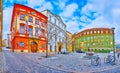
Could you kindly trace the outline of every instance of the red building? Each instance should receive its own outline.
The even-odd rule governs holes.
[[[23,5],[17,4],[15,4],[14,7],[12,17],[11,25],[10,29],[11,33],[11,43],[12,51],[17,52],[42,52],[46,51],[47,47],[47,33],[46,29],[47,25],[47,20],[48,18],[44,15],[37,11],[29,7]]]

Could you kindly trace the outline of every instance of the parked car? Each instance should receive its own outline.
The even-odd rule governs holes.
[[[12,48],[8,46],[6,48],[10,49]]]
[[[75,52],[80,53],[86,53],[84,51],[78,50]]]

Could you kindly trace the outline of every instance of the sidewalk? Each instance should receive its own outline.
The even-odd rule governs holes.
[[[4,73],[4,65],[3,54],[4,53],[0,52],[0,73]]]

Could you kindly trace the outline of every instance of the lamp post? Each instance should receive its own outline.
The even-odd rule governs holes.
[[[114,32],[115,28],[113,27],[111,28],[113,35],[113,44],[114,56],[114,65],[115,63],[115,48],[114,45],[115,47],[114,42],[115,42],[114,37]]]

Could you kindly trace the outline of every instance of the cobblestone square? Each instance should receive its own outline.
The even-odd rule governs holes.
[[[95,55],[99,55],[101,59],[101,65],[95,66],[91,65],[91,60],[89,59],[85,59],[83,56],[87,55],[84,53],[77,53],[61,54],[55,54],[53,53],[54,55],[50,57],[46,58],[44,57],[45,55],[45,53],[14,53],[8,50],[2,50],[4,51],[0,53],[0,73],[120,73],[120,59],[117,59],[117,61],[118,61],[116,65],[105,64],[104,61],[104,57],[111,54],[106,53],[95,53]]]

